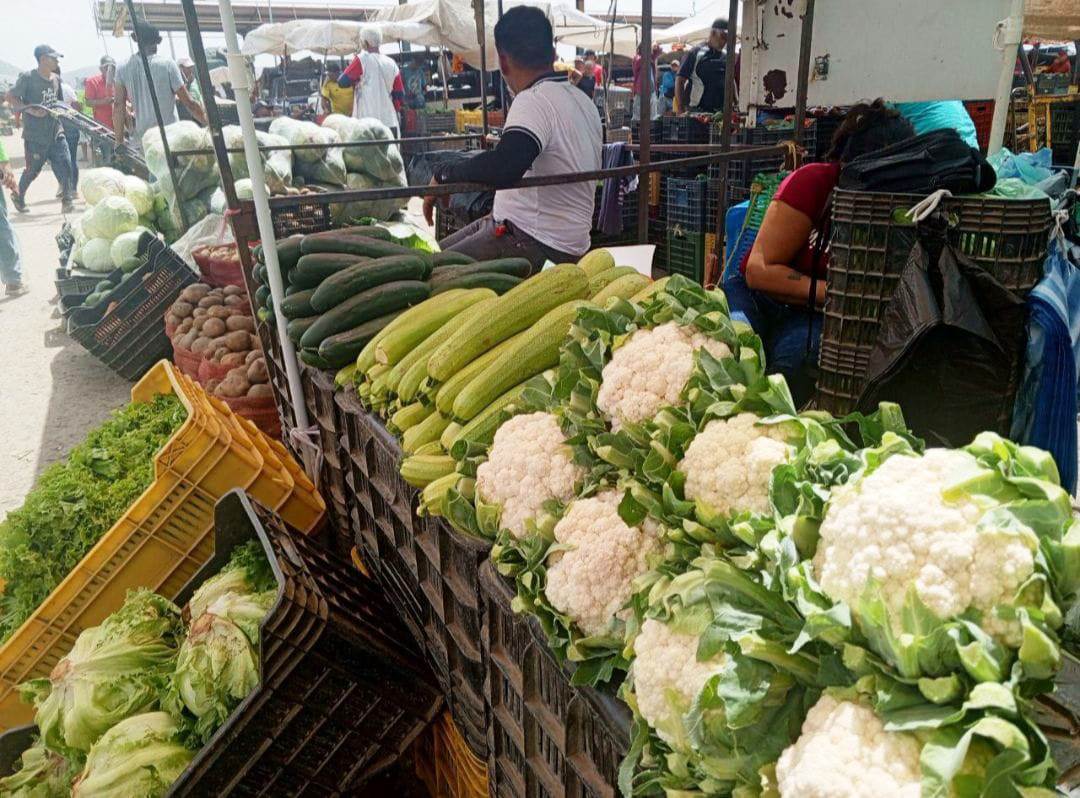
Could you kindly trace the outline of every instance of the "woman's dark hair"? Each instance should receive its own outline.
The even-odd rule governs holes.
[[[553,68],[554,58],[554,47],[552,25],[544,13],[536,7],[517,6],[506,11],[494,26],[494,37],[497,50],[502,54],[508,56],[521,66],[532,69]]]
[[[883,99],[879,98],[872,102],[855,104],[848,112],[833,136],[827,159],[846,163],[862,155],[876,151],[916,135],[912,126],[896,109],[888,107]]]

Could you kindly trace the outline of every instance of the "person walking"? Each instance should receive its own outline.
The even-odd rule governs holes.
[[[71,213],[74,209],[74,193],[71,187],[71,169],[70,154],[62,127],[55,117],[48,112],[44,106],[62,100],[62,89],[57,71],[61,54],[48,45],[40,45],[33,49],[38,68],[21,74],[6,97],[12,108],[23,115],[23,136],[25,148],[25,167],[19,180],[17,192],[12,192],[12,201],[18,212],[27,213],[26,192],[48,160],[62,191],[62,213]]]
[[[726,84],[726,54],[724,50],[728,37],[728,20],[718,17],[712,24],[708,41],[696,47],[685,56],[677,76],[675,89],[676,113],[713,113],[723,109]]]
[[[380,30],[372,27],[362,27],[359,36],[362,50],[341,74],[338,80],[339,87],[345,88],[354,87],[354,99],[353,116],[357,118],[376,118],[391,129],[394,138],[398,137],[400,125],[397,108],[404,99],[403,85],[401,81],[399,68],[394,60],[379,52],[382,41]]]
[[[0,189],[0,281],[5,285],[5,294],[10,297],[25,293],[27,289],[22,281],[20,253],[14,231],[9,221],[6,202],[2,186]],[[10,163],[1,139],[0,142],[0,185],[9,189],[14,195],[18,189]]]
[[[156,96],[163,123],[167,125],[177,122],[176,101],[181,102],[196,122],[206,125],[206,117],[203,108],[192,96],[186,87],[178,63],[156,52],[162,37],[156,28],[146,23],[136,23],[133,36],[140,51],[147,56],[153,86],[148,85],[144,65],[138,52],[132,56],[117,70],[113,106],[113,125],[118,146],[124,143],[127,131],[127,117],[126,102],[130,99],[135,111],[134,146],[141,151],[143,134],[157,124],[151,92]]]

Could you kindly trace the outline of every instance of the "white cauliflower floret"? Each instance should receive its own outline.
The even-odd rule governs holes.
[[[914,736],[903,732],[887,732],[882,721],[870,708],[851,701],[839,701],[824,693],[807,715],[798,740],[783,752],[775,767],[780,798],[919,798],[921,790],[920,767],[920,745]]]
[[[1002,531],[976,529],[985,509],[969,498],[946,502],[942,490],[982,470],[973,456],[958,450],[931,449],[922,457],[894,455],[863,480],[840,488],[832,496],[820,529],[820,540],[812,566],[823,589],[833,598],[855,607],[869,578],[876,578],[895,628],[910,585],[933,614],[945,620],[973,607],[987,613],[997,604],[1011,602],[1020,584],[1030,576],[1034,567],[1033,552],[1022,537]],[[1016,640],[1016,624],[987,616],[983,625],[988,632]]]
[[[663,406],[676,404],[693,370],[693,354],[696,349],[704,348],[717,358],[731,356],[731,351],[727,345],[691,328],[669,322],[654,328],[638,330],[632,333],[622,346],[615,350],[610,361],[602,370],[602,380],[597,399],[597,407],[611,419],[613,428],[617,429],[625,421],[635,423],[651,419]]]
[[[686,476],[684,491],[687,499],[700,501],[720,513],[739,511],[767,512],[769,506],[769,483],[773,468],[787,460],[793,450],[785,441],[785,432],[777,425],[758,425],[759,418],[751,413],[742,413],[730,418],[710,421],[692,441],[677,468]]]
[[[515,416],[504,423],[496,433],[486,461],[477,468],[476,488],[483,501],[501,505],[500,525],[518,539],[524,534],[526,521],[539,515],[544,502],[553,499],[567,501],[574,497],[577,484],[584,478],[587,469],[574,463],[556,416],[541,411],[531,414]]]
[[[700,663],[697,658],[698,636],[676,632],[666,624],[654,619],[646,619],[634,643],[635,657],[632,664],[634,690],[641,715],[666,743],[674,744],[675,738],[668,730],[669,725],[680,721],[680,717],[674,717],[670,699],[674,697],[678,714],[685,714],[710,677],[722,670],[726,662],[726,655],[720,654]]]
[[[548,559],[546,594],[553,608],[570,617],[587,635],[601,634],[631,596],[633,580],[647,570],[647,557],[659,547],[659,526],[647,517],[640,526],[628,526],[617,513],[622,493],[614,489],[604,491],[593,497],[574,501],[554,529],[555,540],[570,547],[567,551],[555,551]]]

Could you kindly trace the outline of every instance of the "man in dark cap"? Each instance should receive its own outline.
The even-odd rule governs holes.
[[[21,212],[27,212],[26,191],[48,160],[62,191],[62,213],[74,211],[74,191],[71,179],[71,166],[69,149],[61,124],[43,107],[62,98],[60,80],[57,71],[61,54],[48,45],[40,45],[33,49],[38,68],[21,74],[6,97],[13,110],[23,114],[23,134],[25,150],[25,167],[19,181],[17,194],[12,194],[13,205]]]

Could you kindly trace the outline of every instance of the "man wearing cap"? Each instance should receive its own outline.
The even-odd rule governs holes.
[[[20,212],[26,212],[26,191],[48,160],[62,191],[62,213],[74,211],[74,193],[71,178],[70,152],[61,125],[43,106],[56,102],[62,99],[60,80],[56,73],[61,55],[49,45],[40,45],[33,49],[38,68],[21,74],[6,97],[13,110],[23,114],[23,134],[25,149],[25,167],[19,181],[17,194],[13,192],[11,201]]]
[[[694,48],[683,60],[676,80],[675,93],[676,110],[680,113],[712,113],[723,110],[726,85],[726,54],[724,50],[728,37],[728,19],[718,17],[712,24],[707,42]]]
[[[107,55],[101,56],[99,73],[86,78],[84,86],[85,101],[92,109],[93,118],[100,124],[112,130],[113,126],[112,110],[114,95],[114,80],[116,68],[114,59]]]
[[[135,110],[134,147],[141,149],[143,134],[157,125],[151,89],[156,97],[163,123],[167,125],[177,122],[176,101],[180,101],[196,122],[206,125],[206,118],[203,109],[186,88],[180,69],[176,62],[156,52],[162,37],[156,28],[144,22],[136,22],[133,36],[141,52],[146,53],[153,86],[148,85],[144,65],[139,54],[132,55],[116,72],[113,111],[113,124],[118,144],[123,144],[127,134],[127,120],[126,103],[129,98]]]
[[[340,87],[354,87],[354,103],[353,116],[357,118],[375,118],[383,122],[397,138],[399,127],[398,109],[404,96],[403,85],[397,63],[389,57],[380,53],[382,38],[379,30],[370,26],[364,26],[359,33],[360,42],[363,49],[337,79]]]

